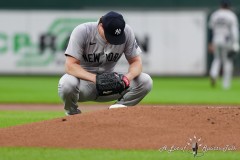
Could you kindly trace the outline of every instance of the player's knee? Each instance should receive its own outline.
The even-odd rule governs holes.
[[[147,74],[146,73],[142,73],[141,81],[144,92],[147,93],[151,91],[153,85],[153,81],[151,77]]]
[[[63,94],[64,95],[68,94],[72,92],[76,92],[74,91],[79,90],[78,87],[79,83],[79,79],[73,76],[69,75],[65,75],[60,79],[58,88],[59,92]]]

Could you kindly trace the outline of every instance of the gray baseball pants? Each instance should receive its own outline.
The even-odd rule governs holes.
[[[224,89],[227,89],[231,87],[231,83],[233,71],[233,61],[232,59],[227,57],[227,55],[229,51],[229,47],[228,45],[224,46],[217,46],[217,45],[215,46],[214,59],[211,66],[210,72],[210,76],[215,79],[217,79],[219,77],[221,66],[222,63],[223,65],[223,78],[222,85]]]
[[[122,104],[128,106],[133,106],[137,104],[150,92],[152,88],[153,82],[151,78],[148,74],[144,73],[141,73],[140,75],[131,81],[130,86],[127,90],[120,94],[116,94],[108,96],[98,96],[96,88],[96,86],[93,82],[82,80],[71,75],[67,74],[63,75],[60,80],[58,86],[58,93],[64,103],[64,109],[66,110],[77,109],[78,105],[78,102],[94,101],[99,102],[106,102],[110,101],[117,100],[116,104]]]

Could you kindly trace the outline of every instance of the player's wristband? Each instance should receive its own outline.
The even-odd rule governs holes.
[[[130,86],[130,82],[128,78],[125,76],[123,76],[122,81],[124,82],[125,88],[125,89],[129,87]]]

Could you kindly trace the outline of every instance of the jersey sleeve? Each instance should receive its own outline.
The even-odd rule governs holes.
[[[231,30],[232,29],[233,42],[235,43],[239,43],[239,24],[237,16],[234,14],[232,24]]]
[[[208,25],[209,29],[213,29],[214,25],[214,14],[213,12],[210,16]]]
[[[139,55],[140,55],[141,51],[142,52],[136,41],[136,39],[133,31],[130,26],[126,25],[126,33],[125,31],[126,37],[126,43],[125,47],[124,52],[126,59],[128,59],[128,60]]]
[[[72,31],[67,48],[65,52],[65,55],[69,55],[79,60],[80,60],[81,55],[83,54],[85,42],[86,40],[87,31],[86,30],[86,26],[84,25],[80,25],[78,26]]]

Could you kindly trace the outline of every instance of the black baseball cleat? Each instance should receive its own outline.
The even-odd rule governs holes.
[[[81,114],[81,110],[77,109],[73,109],[75,110],[65,110],[65,114],[68,116],[77,114]]]

